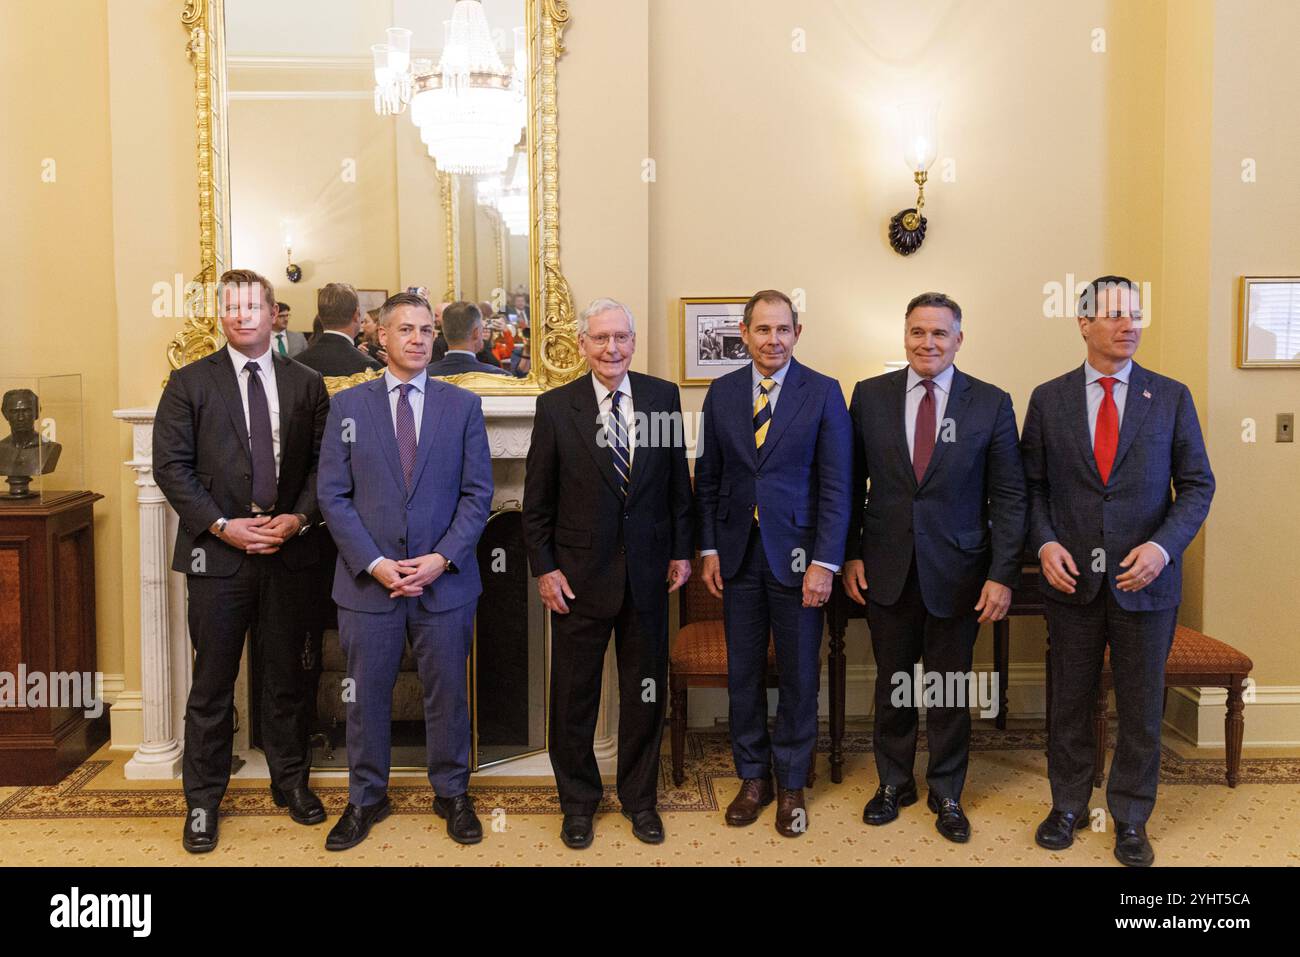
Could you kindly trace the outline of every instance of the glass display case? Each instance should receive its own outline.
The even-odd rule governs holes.
[[[0,425],[0,505],[56,501],[84,489],[85,462],[82,379],[79,374],[0,377],[0,405],[4,420]]]

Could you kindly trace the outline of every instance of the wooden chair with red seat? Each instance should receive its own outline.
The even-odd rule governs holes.
[[[1169,687],[1221,686],[1227,689],[1227,705],[1225,723],[1226,778],[1229,787],[1236,787],[1239,777],[1244,728],[1244,710],[1243,691],[1253,663],[1249,657],[1233,647],[1190,628],[1178,625],[1165,669],[1165,701],[1167,705]],[[1095,710],[1097,749],[1095,761],[1094,786],[1100,787],[1104,778],[1108,720],[1107,709],[1108,695],[1114,685],[1108,647],[1105,657]]]
[[[680,591],[680,626],[670,651],[669,676],[671,701],[670,740],[673,781],[678,787],[684,783],[684,758],[688,692],[689,687],[727,688],[728,662],[721,601],[710,594],[700,574],[701,561],[697,558],[692,562],[692,576]],[[766,683],[769,688],[777,687],[777,679],[774,648],[769,642]]]

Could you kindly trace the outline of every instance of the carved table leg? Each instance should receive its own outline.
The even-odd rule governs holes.
[[[828,659],[828,676],[830,696],[829,718],[831,745],[830,757],[831,779],[833,783],[840,783],[843,778],[843,738],[845,722],[846,673],[845,640],[846,626],[835,616],[828,616],[830,636]]]
[[[673,783],[680,788],[684,781],[684,756],[688,698],[686,680],[673,673],[670,677],[671,710],[670,725],[670,745]]]
[[[1005,730],[1007,723],[1009,671],[1009,621],[1004,619],[994,623],[994,666],[998,676],[999,688],[998,692],[999,704],[994,726],[999,730]]]

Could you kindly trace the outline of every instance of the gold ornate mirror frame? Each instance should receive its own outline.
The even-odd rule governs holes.
[[[524,0],[531,62],[527,127],[529,150],[530,206],[531,222],[529,236],[532,309],[542,320],[532,322],[530,374],[525,379],[469,372],[446,380],[483,395],[531,395],[561,385],[581,375],[586,366],[577,345],[577,325],[570,289],[560,267],[559,244],[557,62],[564,52],[563,32],[570,20],[567,0]],[[185,326],[169,343],[166,356],[173,370],[217,350],[220,342],[215,282],[229,266],[229,211],[224,18],[224,0],[185,0],[181,20],[188,33],[187,53],[195,69],[195,90],[201,271],[189,288],[202,291],[187,296]],[[451,189],[446,174],[439,175],[448,234],[448,286],[455,290],[455,243],[451,241],[454,219],[445,209]],[[341,378],[332,390],[349,382]]]

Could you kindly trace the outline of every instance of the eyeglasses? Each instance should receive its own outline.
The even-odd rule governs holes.
[[[634,338],[634,333],[619,333],[615,334],[604,334],[594,335],[586,334],[586,339],[598,347],[602,348],[608,345],[611,339],[620,347],[628,345]]]

